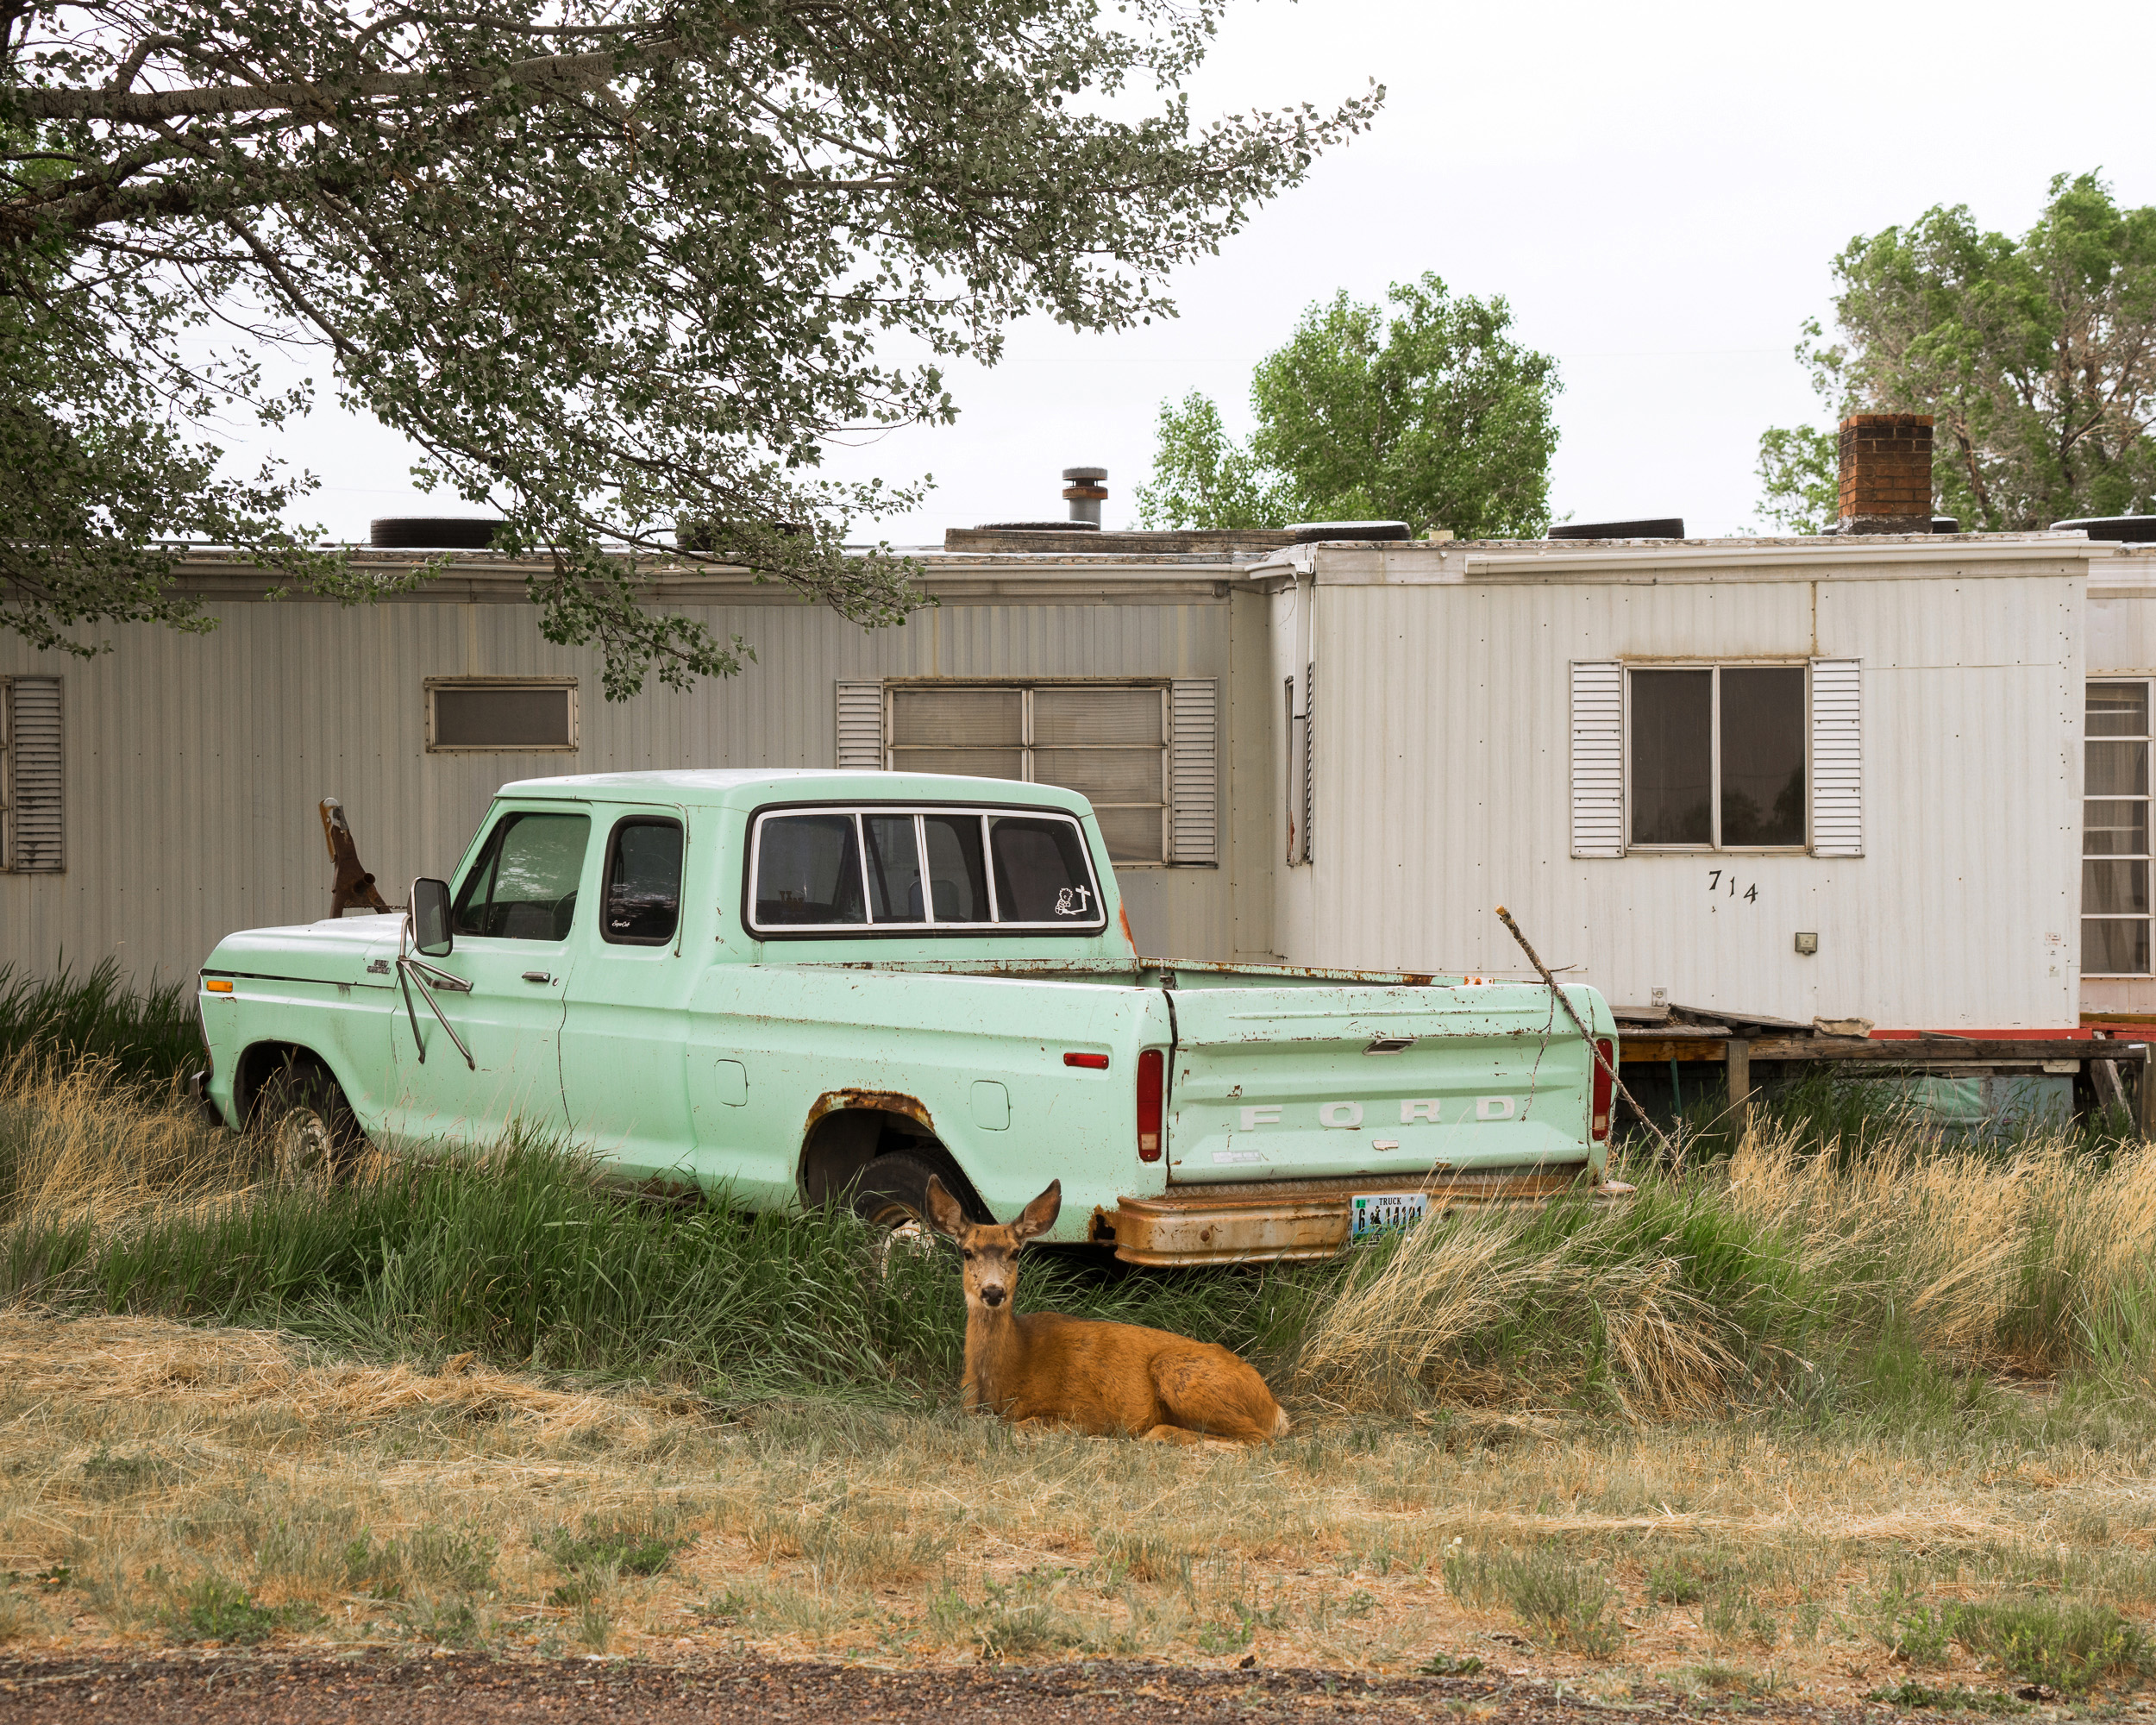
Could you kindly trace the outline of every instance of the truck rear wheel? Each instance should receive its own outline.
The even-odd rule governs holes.
[[[934,1232],[927,1209],[927,1183],[938,1172],[928,1162],[903,1151],[880,1155],[868,1163],[854,1188],[851,1203],[856,1214],[873,1226],[896,1231],[912,1225],[925,1237]]]
[[[275,1175],[281,1182],[294,1183],[311,1179],[342,1181],[353,1173],[367,1143],[340,1085],[326,1066],[316,1060],[297,1057],[286,1061],[259,1088],[250,1117],[250,1126],[265,1140]]]

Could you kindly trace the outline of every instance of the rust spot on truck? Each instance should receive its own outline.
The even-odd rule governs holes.
[[[915,1097],[902,1092],[865,1088],[844,1088],[824,1092],[812,1107],[805,1121],[804,1139],[825,1116],[842,1110],[863,1109],[896,1113],[913,1120],[933,1135],[935,1130],[930,1111]]]

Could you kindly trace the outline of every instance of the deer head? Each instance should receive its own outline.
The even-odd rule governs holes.
[[[1014,1298],[1017,1278],[1017,1258],[1026,1243],[1052,1226],[1061,1209],[1060,1181],[1053,1181],[1010,1225],[975,1224],[968,1220],[961,1207],[932,1175],[925,1192],[932,1226],[957,1242],[963,1259],[963,1285],[968,1308],[1000,1308]]]

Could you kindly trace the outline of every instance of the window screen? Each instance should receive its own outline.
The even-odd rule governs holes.
[[[1806,669],[1794,665],[1633,669],[1629,675],[1627,793],[1631,845],[1754,849],[1802,848],[1807,841]]]
[[[672,942],[679,924],[684,835],[678,821],[636,817],[617,825],[611,842],[601,929],[603,938],[612,944],[662,945]]]
[[[2084,752],[2084,831],[2082,894],[2082,967],[2084,975],[2147,975],[2151,969],[2150,913],[2150,689],[2147,681],[2092,683],[2087,687]]]
[[[563,750],[575,748],[575,692],[573,685],[563,682],[459,683],[436,681],[428,685],[429,712],[429,747],[433,750]]]
[[[979,775],[1050,784],[1080,792],[1092,802],[1112,859],[1121,862],[1167,861],[1170,724],[1167,685],[1044,684],[1029,687],[892,687],[887,766],[895,770]]]
[[[498,821],[474,866],[466,876],[454,899],[453,929],[456,934],[555,942],[566,938],[572,927],[591,824],[587,816],[547,812],[511,812]]]

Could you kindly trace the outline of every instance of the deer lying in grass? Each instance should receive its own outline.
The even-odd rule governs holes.
[[[1227,1348],[1138,1326],[1075,1319],[1054,1313],[1013,1314],[1018,1257],[1027,1242],[1051,1227],[1061,1208],[1060,1182],[1054,1182],[1008,1226],[974,1225],[940,1182],[931,1177],[926,1190],[931,1222],[957,1242],[962,1252],[967,1312],[963,1393],[969,1411],[993,1411],[1010,1421],[1175,1443],[1260,1442],[1287,1434],[1290,1422],[1257,1371]]]

